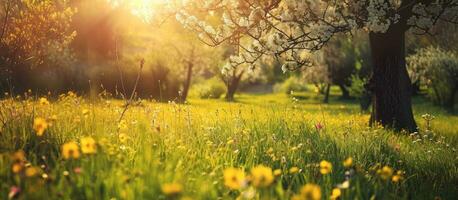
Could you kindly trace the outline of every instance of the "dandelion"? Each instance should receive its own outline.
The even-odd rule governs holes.
[[[62,147],[62,153],[64,158],[67,159],[75,159],[79,158],[80,154],[78,145],[74,142],[67,142],[69,143],[65,143]]]
[[[83,154],[95,154],[96,152],[96,144],[95,140],[91,137],[83,137],[85,138],[81,138],[81,150]]]
[[[183,190],[182,185],[181,185],[177,183],[167,183],[162,185],[161,189],[164,194],[168,196],[174,196],[179,195],[182,191]]]
[[[403,171],[399,170],[398,170],[394,176],[393,174],[391,181],[392,179],[392,182],[396,183],[402,180],[403,178]]]
[[[87,117],[89,114],[91,112],[87,109],[83,109],[82,112],[83,116]]]
[[[39,100],[40,105],[44,105],[42,106],[46,105],[49,105],[49,101],[44,97],[41,97]]]
[[[25,158],[25,154],[24,151],[20,150],[12,154],[11,159],[13,162],[18,163],[22,162],[26,160]]]
[[[272,171],[272,169],[268,167],[261,165],[260,165],[251,169],[252,182],[255,187],[266,187],[270,185],[273,181],[274,179]]]
[[[118,129],[123,130],[127,129],[128,128],[127,123],[125,120],[121,120],[118,125]]]
[[[334,188],[331,193],[331,195],[330,199],[333,200],[338,199],[341,195],[341,190],[338,188]]]
[[[57,115],[52,115],[49,119],[52,121],[56,121],[57,119]]]
[[[273,171],[274,176],[280,176],[282,172],[281,169],[277,169]]]
[[[234,141],[235,140],[231,139],[227,141],[227,145],[230,145],[234,143]]]
[[[353,161],[352,157],[348,157],[348,158],[344,160],[343,165],[344,167],[348,168],[352,166],[353,165]]]
[[[393,174],[393,169],[388,166],[384,166],[382,169],[378,169],[377,171],[377,175],[378,173],[379,175],[383,180],[387,180],[390,179]]]
[[[120,133],[118,137],[120,142],[122,143],[126,143],[128,139],[128,138],[127,134],[121,133]]]
[[[271,147],[265,152],[268,154],[272,154],[274,151],[275,150]]]
[[[318,185],[309,183],[303,186],[300,191],[300,194],[293,197],[293,199],[298,200],[321,200],[321,196],[322,196],[321,192],[321,188]]]
[[[299,172],[299,168],[297,167],[292,167],[289,169],[289,173],[294,174]]]
[[[44,118],[41,118],[39,117],[34,119],[33,128],[38,136],[42,136],[45,130],[47,129],[48,125],[48,124]]]
[[[243,170],[234,168],[228,168],[223,171],[224,176],[224,184],[229,188],[235,190],[239,189],[245,186],[246,183],[245,174]]]
[[[16,174],[20,173],[24,168],[24,163],[26,159],[25,160],[25,155],[24,151],[21,150],[16,152],[11,156],[11,161],[12,159],[13,163],[11,167],[11,171]]]
[[[319,165],[320,165],[320,173],[324,175],[327,174],[331,173],[332,171],[332,164],[329,162],[325,160],[321,161]]]
[[[39,172],[39,168],[35,167],[30,167],[26,169],[25,172],[26,177],[32,177],[36,176]]]

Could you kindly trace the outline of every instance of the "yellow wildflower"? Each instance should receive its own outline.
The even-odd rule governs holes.
[[[178,195],[182,192],[183,188],[182,185],[181,185],[177,183],[167,183],[162,185],[161,189],[164,194],[168,196],[173,196]]]
[[[57,115],[52,115],[49,119],[52,121],[56,121],[57,119]]]
[[[120,142],[123,143],[127,142],[128,138],[127,134],[121,133],[120,133],[118,137]]]
[[[282,172],[281,169],[278,169],[274,170],[273,174],[275,175],[273,176],[280,176]]]
[[[69,143],[65,143],[62,147],[62,152],[63,156],[65,159],[69,159],[73,158],[75,159],[79,158],[80,154],[78,145],[74,142],[67,142]]]
[[[289,173],[294,174],[298,172],[299,172],[299,168],[297,167],[292,167],[289,169]]]
[[[392,176],[392,182],[396,183],[402,180],[403,178],[403,171],[399,170],[398,170],[396,174]]]
[[[44,97],[41,97],[39,100],[40,105],[49,105],[49,101]]]
[[[20,150],[14,153],[13,154],[11,157],[12,161],[16,163],[22,162],[26,160],[24,151]]]
[[[302,187],[300,191],[300,194],[296,196],[296,199],[301,200],[321,200],[321,195],[322,197],[320,185],[312,184],[309,183]]]
[[[390,179],[393,174],[393,169],[388,166],[385,166],[381,169],[377,170],[377,174],[379,174],[379,175],[383,180],[387,180]]]
[[[16,163],[12,165],[12,172],[16,174],[22,171],[23,167],[23,165],[19,163]]]
[[[255,187],[266,187],[270,185],[273,181],[274,179],[272,171],[272,169],[268,167],[261,165],[260,165],[251,169],[251,174],[252,182]]]
[[[338,199],[341,195],[341,190],[338,188],[334,188],[331,193],[331,198],[330,196],[331,200],[333,200]]]
[[[88,116],[90,111],[87,109],[83,109],[82,112],[83,116],[87,117]]]
[[[324,160],[320,162],[320,173],[324,175],[327,174],[331,173],[332,171],[332,164],[329,162],[325,160]]]
[[[128,128],[127,123],[125,120],[121,120],[118,125],[118,129],[123,130],[127,129]]]
[[[224,176],[224,183],[228,188],[236,190],[241,188],[245,186],[246,181],[245,178],[245,174],[243,170],[234,168],[228,168],[223,171]]]
[[[81,150],[83,154],[95,154],[96,152],[96,144],[95,140],[91,137],[83,137],[85,138],[81,138]]]
[[[271,147],[265,152],[268,154],[272,154],[274,151],[275,150]]]
[[[45,130],[47,129],[48,125],[48,124],[44,118],[41,118],[39,117],[34,119],[33,128],[38,136],[42,136]]]
[[[25,175],[28,177],[33,177],[37,175],[39,173],[40,169],[37,167],[30,167],[25,170]]]
[[[352,157],[347,157],[349,158],[345,159],[343,163],[344,167],[348,168],[352,166],[353,165],[353,161]]]

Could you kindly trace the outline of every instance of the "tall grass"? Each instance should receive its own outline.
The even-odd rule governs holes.
[[[5,123],[0,134],[0,198],[6,200],[9,196],[22,199],[233,199],[291,199],[306,184],[316,184],[321,188],[322,199],[329,199],[333,189],[340,188],[342,199],[431,199],[438,197],[445,199],[453,199],[457,197],[458,171],[457,142],[458,118],[419,100],[415,108],[416,118],[422,131],[416,134],[396,133],[377,127],[367,128],[368,114],[360,114],[357,103],[339,101],[325,106],[313,99],[293,99],[283,94],[257,96],[251,95],[241,95],[237,103],[228,103],[218,100],[207,100],[191,99],[189,104],[168,104],[140,101],[126,112],[122,122],[118,124],[118,119],[123,110],[123,101],[101,98],[97,101],[88,101],[71,93],[63,95],[49,103],[40,102],[34,98],[2,100],[2,119]],[[97,142],[97,154],[83,155],[76,159],[63,159],[62,145],[71,141],[79,142],[82,137],[93,137]],[[280,172],[267,187],[254,187],[252,169],[259,164]],[[225,186],[224,170],[232,167],[242,169],[247,176],[246,184],[235,190]],[[45,118],[49,125],[42,136],[38,136],[33,128],[33,120],[38,117]],[[24,151],[26,161],[21,161],[22,169],[15,173],[12,168],[18,162],[12,153]],[[332,163],[332,173],[320,174],[320,163],[323,159]],[[421,115],[427,112],[436,117],[428,128]],[[385,165],[394,171],[385,181],[382,170]],[[343,167],[343,161],[349,157],[353,158],[352,166]],[[401,180],[393,181],[392,177],[401,170]],[[176,192],[169,192],[164,186],[171,183]],[[26,174],[29,168],[37,169],[35,174]],[[344,184],[346,180],[349,185],[348,189]]]

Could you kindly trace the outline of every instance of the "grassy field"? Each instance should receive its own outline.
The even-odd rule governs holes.
[[[334,96],[328,105],[321,104],[310,94],[301,94],[294,98],[282,94],[260,95],[239,95],[236,103],[227,103],[221,100],[209,100],[191,99],[187,105],[142,101],[129,108],[122,120],[118,121],[123,110],[123,101],[104,98],[94,101],[89,101],[70,93],[55,99],[28,98],[24,100],[5,99],[1,101],[1,118],[4,123],[0,135],[0,199],[16,198],[24,199],[239,199],[455,199],[458,195],[458,117],[450,115],[421,98],[414,99],[415,117],[422,132],[415,134],[390,132],[381,128],[368,128],[368,114],[361,114],[357,103],[352,101],[340,101]],[[436,117],[431,119],[422,114],[430,114]]]

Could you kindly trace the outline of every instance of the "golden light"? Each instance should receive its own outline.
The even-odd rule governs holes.
[[[109,0],[113,6],[117,7],[119,6],[128,7],[134,15],[139,17],[143,20],[147,22],[151,21],[154,17],[158,8],[165,5],[167,2],[167,0]]]

